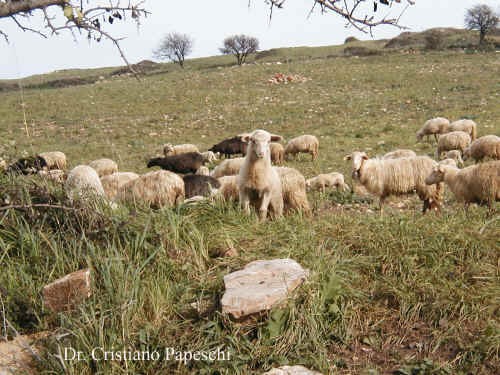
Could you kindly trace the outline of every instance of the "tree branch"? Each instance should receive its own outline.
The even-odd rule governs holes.
[[[22,0],[20,1],[8,1],[4,3],[0,3],[0,18],[10,17],[17,14],[30,12],[37,9],[42,9],[47,7],[56,5],[63,6],[69,1],[67,0]]]

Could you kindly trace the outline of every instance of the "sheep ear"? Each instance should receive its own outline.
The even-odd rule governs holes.
[[[363,155],[361,156],[363,160],[368,160],[369,159],[367,155],[365,154],[367,153],[363,153]]]
[[[345,156],[344,156],[343,160],[345,161],[353,159],[352,158],[350,154]]]
[[[250,138],[250,136],[249,135],[245,135],[241,137],[241,141],[247,143],[249,142]]]
[[[283,137],[281,136],[272,134],[271,137],[271,141],[275,142],[279,142],[283,140]]]

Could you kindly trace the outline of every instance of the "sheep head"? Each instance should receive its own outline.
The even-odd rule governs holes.
[[[365,152],[355,151],[351,153],[351,154],[344,157],[344,160],[352,160],[352,177],[356,179],[360,177],[360,170],[362,167],[364,161],[369,159]]]
[[[422,140],[423,136],[423,133],[420,129],[416,134],[416,138],[417,142],[420,142]]]
[[[241,137],[241,141],[248,143],[247,154],[258,159],[270,159],[270,142],[274,141],[278,141],[282,140],[282,136],[272,134],[264,130],[256,130],[250,135],[246,134]]]
[[[425,182],[428,185],[438,184],[444,180],[445,170],[446,172],[446,166],[441,164],[440,164],[436,166],[435,166],[432,171],[430,175],[426,177]]]

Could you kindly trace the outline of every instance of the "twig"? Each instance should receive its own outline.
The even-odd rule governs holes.
[[[43,38],[47,38],[47,36],[43,33],[38,30],[34,29],[24,26],[17,20],[15,16],[11,16],[11,18],[23,32],[29,31],[37,34],[43,37]]]
[[[0,35],[3,36],[6,42],[9,43],[8,35],[4,32],[0,30]]]
[[[500,216],[498,216],[486,222],[483,227],[479,230],[479,234],[482,235],[487,226],[495,221],[499,220],[500,218]]]

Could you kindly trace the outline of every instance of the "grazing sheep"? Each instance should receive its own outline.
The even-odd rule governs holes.
[[[197,175],[201,175],[208,176],[210,175],[210,171],[208,167],[204,166],[200,166],[200,167],[196,172],[195,174]]]
[[[271,142],[270,145],[271,159],[271,163],[279,165],[283,164],[284,160],[284,147],[279,143],[275,142]]]
[[[69,172],[64,186],[66,194],[71,201],[76,200],[93,200],[101,197],[105,197],[105,193],[99,176],[95,169],[86,165],[79,165],[70,170]]]
[[[43,169],[46,169],[47,165],[44,159],[40,157],[36,157],[30,156],[31,157],[21,158],[15,162],[9,165],[6,171],[9,173],[21,173],[25,175],[34,174]]]
[[[482,137],[481,137],[472,142],[470,146],[465,149],[464,154],[464,160],[467,160],[468,158],[472,158],[476,161],[482,161],[486,157],[496,160],[500,160],[500,137],[493,135],[487,135]]]
[[[423,208],[423,214],[429,209],[435,208],[439,209],[440,196],[439,195],[441,185],[430,187],[426,185],[425,179],[431,172],[433,167],[437,165],[435,161],[426,156],[420,156],[408,158],[392,159],[369,159],[366,153],[356,151],[344,158],[344,160],[352,160],[352,172],[353,178],[358,180],[369,192],[379,197],[380,201],[380,208],[382,213],[384,200],[391,195],[397,195],[408,194],[416,192],[420,199],[424,201]]]
[[[461,166],[463,166],[464,162],[461,156],[461,152],[458,150],[450,150],[445,153],[445,159],[453,159],[456,163],[456,165]]]
[[[310,212],[310,206],[307,198],[306,189],[306,182],[304,176],[297,170],[293,168],[283,167],[275,167],[281,181],[281,187],[283,198],[283,203],[285,212],[296,211],[302,211],[309,215]]]
[[[109,200],[114,200],[119,191],[124,185],[133,180],[139,178],[138,174],[131,172],[115,172],[115,173],[101,177],[101,182],[104,189],[106,195]]]
[[[210,151],[206,151],[201,153],[206,163],[211,163],[217,160],[218,160],[218,158],[216,154],[214,152]]]
[[[339,190],[346,191],[350,190],[348,185],[344,183],[344,178],[343,174],[335,172],[325,174],[321,174],[315,177],[306,180],[306,186],[307,190],[325,192],[327,187],[331,187]]]
[[[239,157],[241,158],[227,159],[223,161],[212,171],[211,176],[215,178],[219,178],[224,176],[228,176],[235,175],[239,174],[240,169],[244,162],[246,158]]]
[[[247,146],[246,142],[240,137],[237,136],[232,138],[224,140],[217,144],[211,147],[208,151],[210,151],[224,155],[224,157],[228,158],[232,155],[240,154],[244,155],[246,154]]]
[[[469,146],[471,139],[470,135],[461,131],[454,131],[452,132],[446,133],[440,136],[438,142],[436,154],[436,159],[439,159],[442,153],[446,151],[454,150],[458,150],[463,153],[467,146]]]
[[[274,217],[278,217],[282,215],[283,211],[283,199],[281,182],[278,173],[271,165],[270,150],[269,142],[274,141],[280,141],[282,136],[273,135],[263,130],[256,130],[249,136],[242,137],[243,141],[248,142],[247,152],[244,163],[241,167],[238,180],[239,186],[239,197],[241,206],[248,215],[250,212],[250,206],[256,207],[259,211],[259,218],[264,221],[267,216],[269,206]]]
[[[455,196],[457,200],[464,203],[466,208],[472,203],[487,204],[491,210],[494,201],[500,201],[500,161],[491,161],[484,163],[470,166],[463,169],[459,169],[453,166],[441,165],[434,167],[432,171],[426,179],[425,182],[430,185],[444,182],[448,186]]]
[[[407,149],[399,149],[392,151],[385,154],[382,158],[383,159],[394,159],[406,157],[415,157],[417,156],[415,152],[411,150]]]
[[[458,131],[462,131],[470,135],[471,139],[471,140],[475,140],[477,136],[477,125],[473,120],[467,119],[462,119],[453,122],[448,126],[447,132]]]
[[[318,154],[319,145],[319,141],[315,136],[311,135],[303,135],[292,139],[288,142],[285,148],[285,157],[287,160],[290,154],[293,158],[297,153],[307,153],[311,154],[313,160],[315,160]]]
[[[173,206],[183,202],[185,193],[184,184],[182,178],[172,172],[164,170],[159,170],[146,173],[131,181],[121,187],[116,197],[117,201],[134,202],[140,202],[153,208],[157,208]]]
[[[58,151],[54,151],[52,152],[46,152],[38,154],[37,156],[41,158],[45,161],[46,165],[46,168],[50,170],[57,169],[62,170],[66,169],[67,165],[67,161],[66,156],[63,152]]]
[[[220,186],[216,195],[221,197],[227,201],[239,201],[238,175],[231,175],[229,176],[223,176],[218,178]]]
[[[168,143],[163,146],[163,153],[165,157],[170,156],[179,155],[191,152],[199,152],[199,150],[197,146],[192,144],[187,144],[173,145],[169,143]]]
[[[191,174],[183,177],[184,184],[185,188],[185,198],[191,198],[195,196],[208,196],[212,195],[214,190],[220,188],[220,183],[217,179],[210,176],[196,175]]]
[[[64,171],[59,169],[54,169],[50,170],[42,170],[38,171],[38,175],[45,179],[53,181],[57,183],[63,183],[66,179],[66,175]]]
[[[194,173],[203,165],[204,159],[200,153],[196,152],[187,153],[159,158],[151,158],[147,164],[148,169],[149,168],[156,166],[158,166],[162,169],[172,171],[172,172],[184,174],[189,173]]]
[[[118,172],[118,167],[117,163],[110,159],[104,158],[102,159],[98,159],[93,161],[89,163],[89,166],[95,169],[100,177]]]
[[[447,159],[440,160],[438,163],[438,164],[443,165],[449,165],[458,168],[456,160],[451,158],[445,158]]]
[[[428,139],[430,135],[434,135],[435,140],[438,141],[438,135],[446,132],[450,123],[448,119],[441,117],[437,117],[426,121],[422,127],[416,134],[417,141],[421,141],[425,135]]]

